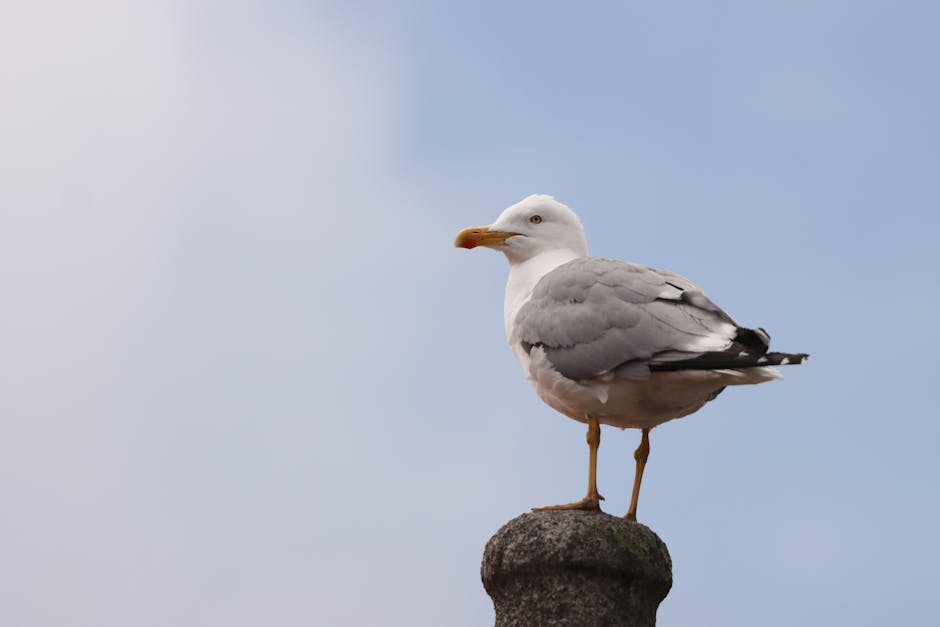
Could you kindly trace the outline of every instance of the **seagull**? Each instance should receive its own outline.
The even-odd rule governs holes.
[[[504,305],[505,332],[512,350],[539,397],[553,409],[588,426],[589,466],[587,495],[578,502],[533,509],[599,511],[602,498],[597,489],[596,470],[601,424],[642,430],[641,441],[634,454],[636,471],[627,519],[635,522],[641,481],[650,450],[649,431],[658,425],[696,412],[730,385],[750,385],[783,378],[774,366],[806,363],[808,354],[768,352],[770,339],[766,330],[741,327],[688,279],[673,273],[630,262],[589,256],[583,225],[572,209],[547,195],[532,195],[504,210],[492,225],[462,229],[455,238],[456,248],[486,247],[504,253],[510,265]]]

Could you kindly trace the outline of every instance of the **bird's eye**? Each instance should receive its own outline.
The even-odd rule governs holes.
[[[537,215],[532,215],[529,219],[529,221],[533,224],[538,224],[542,222],[542,218],[540,215],[536,214]]]

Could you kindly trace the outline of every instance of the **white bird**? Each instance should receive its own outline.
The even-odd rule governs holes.
[[[596,464],[601,424],[642,430],[641,444],[635,452],[636,470],[631,502],[626,518],[635,521],[640,485],[649,451],[649,430],[665,422],[689,415],[714,398],[728,385],[755,384],[783,377],[772,366],[807,362],[808,354],[768,353],[770,336],[762,329],[742,328],[689,280],[673,273],[623,261],[590,257],[583,228],[573,210],[548,195],[532,195],[506,209],[491,226],[466,228],[456,236],[455,246],[470,249],[481,245],[504,253],[510,265],[504,308],[506,336],[531,385],[545,403],[565,415],[588,425],[589,465],[588,492],[584,499],[574,503],[537,508],[600,510],[596,478]]]

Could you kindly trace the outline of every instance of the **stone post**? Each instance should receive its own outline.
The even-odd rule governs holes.
[[[645,627],[655,625],[656,610],[672,586],[671,560],[665,543],[653,532],[643,525],[603,513],[558,510],[523,514],[504,525],[487,543],[482,562],[483,583],[495,606],[497,627],[540,627],[544,626],[599,627]]]

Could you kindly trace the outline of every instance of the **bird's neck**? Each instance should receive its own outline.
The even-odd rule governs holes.
[[[583,255],[567,249],[558,249],[544,252],[524,260],[518,261],[510,260],[510,271],[506,289],[504,305],[504,318],[507,338],[510,338],[512,325],[519,310],[530,297],[534,288],[541,278],[559,266]]]

